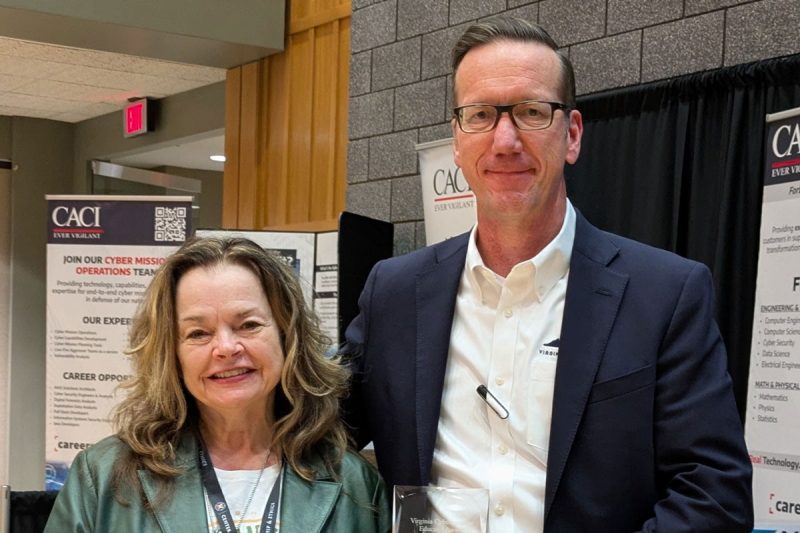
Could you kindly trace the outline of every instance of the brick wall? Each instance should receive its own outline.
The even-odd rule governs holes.
[[[575,67],[578,95],[800,52],[800,0],[495,0],[353,0],[351,49],[347,210],[395,223],[395,254],[404,253],[425,245],[421,192],[415,144],[452,136],[449,124],[452,105],[450,61],[451,46],[468,25],[477,20],[501,13],[524,17],[545,27],[562,47],[566,47]]]

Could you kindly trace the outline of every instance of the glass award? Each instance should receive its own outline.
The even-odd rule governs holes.
[[[449,488],[433,486],[394,486],[392,533],[487,533],[489,492],[486,488]]]

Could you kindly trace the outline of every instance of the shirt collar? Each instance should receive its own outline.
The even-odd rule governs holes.
[[[484,303],[498,300],[503,285],[507,283],[519,286],[516,292],[522,297],[532,291],[539,303],[556,283],[568,273],[575,234],[576,214],[571,202],[567,199],[565,217],[559,232],[537,255],[514,266],[506,279],[487,268],[477,247],[476,240],[477,224],[471,229],[465,263],[465,280],[480,296]]]

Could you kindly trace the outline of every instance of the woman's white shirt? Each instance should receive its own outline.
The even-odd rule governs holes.
[[[214,468],[220,487],[233,517],[234,523],[240,533],[259,533],[264,511],[270,492],[279,478],[281,463],[267,467],[259,479],[260,470],[223,470]],[[204,494],[208,528],[208,532],[215,532],[220,530],[215,514],[211,506],[207,493],[204,488]],[[252,492],[253,496],[245,515],[241,516]],[[280,530],[280,521],[278,517],[276,531]],[[258,485],[253,493],[253,487],[258,479]]]

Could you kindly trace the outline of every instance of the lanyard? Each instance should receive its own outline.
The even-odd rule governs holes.
[[[202,481],[218,523],[223,533],[233,533],[237,532],[231,512],[225,500],[210,458],[207,453],[204,445],[201,441],[199,449],[199,459]],[[280,474],[270,493],[262,516],[260,533],[274,533],[279,509],[284,475],[284,469],[282,465]]]

